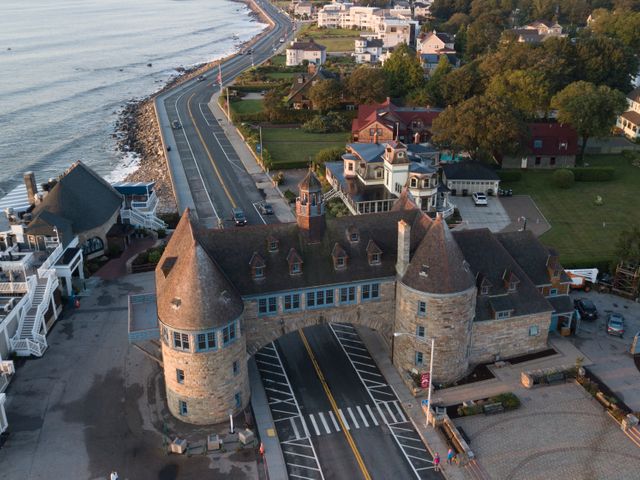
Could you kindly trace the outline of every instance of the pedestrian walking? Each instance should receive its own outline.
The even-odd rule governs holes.
[[[434,471],[440,471],[440,458],[438,453],[436,452],[434,456],[433,462],[434,466]]]
[[[452,448],[451,447],[448,451],[447,456],[447,462],[448,464],[452,464],[452,462],[455,456],[455,454]]]

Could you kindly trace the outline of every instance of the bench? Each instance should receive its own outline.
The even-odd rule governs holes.
[[[487,404],[483,406],[483,412],[486,416],[487,415],[498,413],[502,413],[504,410],[503,404],[499,403],[490,403],[492,404]]]
[[[563,372],[556,372],[558,373],[554,373],[547,376],[547,382],[550,384],[561,383],[565,381],[565,376]]]

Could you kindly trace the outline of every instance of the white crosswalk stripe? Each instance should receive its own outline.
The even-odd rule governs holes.
[[[359,405],[358,407],[357,405],[356,409],[360,415],[360,416],[365,427],[369,427],[369,425]]]
[[[338,408],[338,413],[343,424],[347,430],[377,427],[380,425],[380,419],[385,424],[393,423],[378,409],[378,415],[374,414],[375,408],[370,405],[366,404],[347,407],[343,410]],[[312,436],[318,436],[339,433],[342,429],[332,410],[327,412],[315,412],[306,415],[308,422],[301,418],[299,423],[294,423],[294,419],[290,419],[294,432],[298,436],[301,430],[300,423],[305,431],[310,423],[309,431]]]
[[[331,431],[327,422],[322,412],[319,412],[318,414],[321,421],[327,434],[331,433]]]
[[[352,421],[355,426],[356,429],[359,428],[359,425],[350,407],[348,407],[347,410]]]
[[[309,414],[309,419],[310,419],[315,431],[316,435],[318,435],[319,436],[321,434],[315,419],[312,414]]]

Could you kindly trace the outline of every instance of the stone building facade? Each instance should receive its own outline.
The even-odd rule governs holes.
[[[435,341],[433,382],[450,383],[462,378],[477,363],[545,349],[553,307],[525,271],[510,252],[514,245],[547,250],[532,236],[511,233],[504,245],[499,237],[486,230],[451,232],[441,216],[431,219],[416,206],[406,189],[391,211],[351,217],[325,218],[321,185],[311,171],[300,184],[300,196],[296,201],[297,223],[247,226],[241,229],[209,230],[200,227],[186,210],[156,270],[157,306],[162,343],[166,389],[170,411],[181,420],[195,424],[218,423],[245,407],[249,399],[246,358],[282,335],[313,325],[338,321],[375,328],[392,347],[393,362],[400,371],[428,371],[431,339]],[[557,272],[559,265],[550,253],[552,271]],[[542,264],[536,273],[537,277],[548,268]],[[537,255],[536,263],[546,262]]]

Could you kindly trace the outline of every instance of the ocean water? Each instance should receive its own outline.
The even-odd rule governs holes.
[[[246,5],[226,0],[0,0],[0,195],[21,182],[23,171],[34,170],[39,183],[59,174],[74,161],[81,160],[112,181],[119,180],[136,166],[135,158],[115,151],[116,141],[112,136],[118,112],[129,99],[145,97],[161,88],[176,72],[175,67],[185,67],[219,58],[235,51],[241,42],[249,40],[266,26],[254,19]]]

